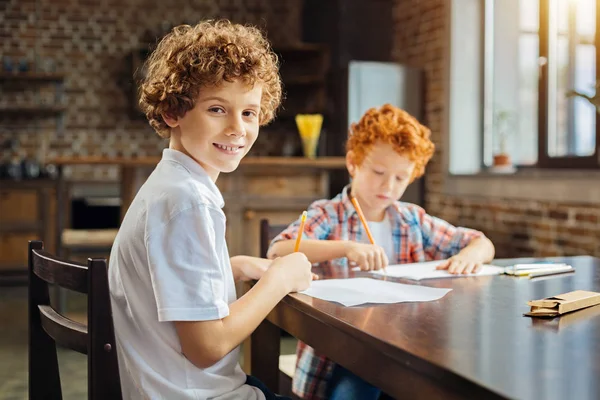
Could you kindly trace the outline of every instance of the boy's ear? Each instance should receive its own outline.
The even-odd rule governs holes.
[[[174,128],[178,126],[179,123],[178,118],[171,116],[167,114],[161,114],[164,121],[170,128]]]
[[[348,151],[346,154],[346,164],[350,177],[354,177],[355,171],[356,173],[357,166],[354,160],[355,160],[355,153],[352,151]]]

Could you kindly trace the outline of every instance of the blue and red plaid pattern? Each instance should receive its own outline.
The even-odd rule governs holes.
[[[394,251],[394,258],[389,260],[390,264],[402,264],[446,259],[456,254],[474,239],[483,236],[482,232],[462,227],[456,227],[443,220],[427,214],[423,208],[413,204],[398,201],[388,208],[386,217],[392,222],[392,231]],[[343,191],[331,200],[320,200],[310,204],[302,238],[320,240],[338,240],[361,241],[366,234],[358,216],[348,196],[349,185]],[[333,362],[315,353],[312,348],[299,341],[297,349],[297,360],[296,371],[293,381],[293,392],[305,400],[325,400],[328,392],[327,385],[332,373]],[[348,268],[346,258],[319,264],[324,276],[340,276],[340,271]],[[278,241],[296,239],[301,220],[298,219],[271,241],[271,245]]]

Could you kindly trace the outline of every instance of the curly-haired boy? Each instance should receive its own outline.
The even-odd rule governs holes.
[[[222,21],[206,21],[194,26],[178,26],[164,37],[147,61],[147,75],[140,89],[140,104],[152,126],[160,136],[169,139],[169,147],[163,151],[162,158],[129,207],[113,246],[110,259],[109,280],[123,398],[180,399],[269,399],[276,397],[261,382],[244,374],[238,363],[240,343],[249,336],[270,311],[287,293],[307,289],[312,278],[311,265],[303,254],[295,253],[275,261],[243,256],[229,258],[225,237],[224,200],[215,183],[220,172],[233,172],[256,140],[260,126],[272,120],[281,99],[281,86],[277,59],[264,36],[255,28]],[[257,285],[237,301],[234,282],[238,280],[258,279]]]
[[[424,173],[425,167],[435,151],[430,138],[430,131],[405,111],[387,104],[379,108],[369,109],[357,124],[351,126],[347,146],[346,165],[353,182],[334,198],[315,202],[310,206],[304,230],[306,239],[302,241],[300,249],[312,263],[321,263],[325,275],[348,267],[348,262],[365,270],[376,270],[385,267],[390,262],[394,264],[419,262],[445,259],[438,268],[447,269],[452,273],[467,273],[475,271],[484,263],[493,260],[494,246],[481,232],[454,226],[445,221],[429,215],[419,206],[399,201],[407,186]],[[299,342],[297,367],[293,383],[293,391],[304,399],[377,399],[381,391],[342,367],[315,353],[313,348]],[[269,257],[291,254],[299,224],[297,220],[272,241],[269,251]],[[377,245],[370,244],[351,200],[352,195],[358,200]]]

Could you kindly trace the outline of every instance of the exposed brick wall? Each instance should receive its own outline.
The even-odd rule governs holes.
[[[170,26],[186,23],[192,24],[202,19],[219,17],[257,25],[266,29],[270,40],[275,45],[284,45],[297,42],[301,39],[301,0],[125,0],[0,0],[0,58],[9,57],[14,61],[25,59],[40,70],[65,72],[66,76],[64,84],[64,128],[61,134],[57,134],[56,118],[8,117],[0,113],[0,140],[16,136],[20,144],[14,155],[21,157],[52,157],[73,155],[136,156],[158,154],[165,144],[150,128],[144,119],[136,119],[131,116],[130,77],[132,73],[128,57],[136,49],[147,46],[145,37],[163,33]],[[13,83],[0,83],[0,106],[37,103],[53,104],[53,84]],[[108,168],[95,168],[91,171],[94,178],[116,179],[116,170]]]
[[[576,255],[584,254],[600,256],[600,205],[560,204],[551,202],[527,201],[498,198],[492,199],[481,197],[454,197],[443,194],[445,172],[442,161],[441,130],[444,107],[444,89],[445,69],[444,54],[447,41],[446,16],[449,0],[394,0],[394,35],[393,58],[399,62],[423,68],[425,72],[425,103],[424,122],[431,128],[433,139],[437,146],[436,154],[427,169],[426,182],[427,195],[426,204],[428,212],[456,224],[482,230],[495,242],[498,257]]]

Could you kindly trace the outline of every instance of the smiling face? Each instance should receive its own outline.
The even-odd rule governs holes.
[[[238,79],[231,82],[225,81],[217,87],[206,87],[202,88],[193,108],[179,118],[174,118],[164,115],[163,119],[171,129],[170,148],[184,153],[200,164],[213,180],[216,180],[220,172],[232,172],[237,168],[242,158],[246,155],[257,138],[259,130],[259,116],[262,93],[262,86],[259,82],[250,88]]]
[[[355,164],[353,151],[347,152],[347,167],[352,179],[351,192],[358,200],[367,220],[372,221],[380,221],[384,218],[386,209],[400,198],[412,180],[415,167],[415,162],[397,152],[392,145],[378,141],[370,148],[361,164]]]

